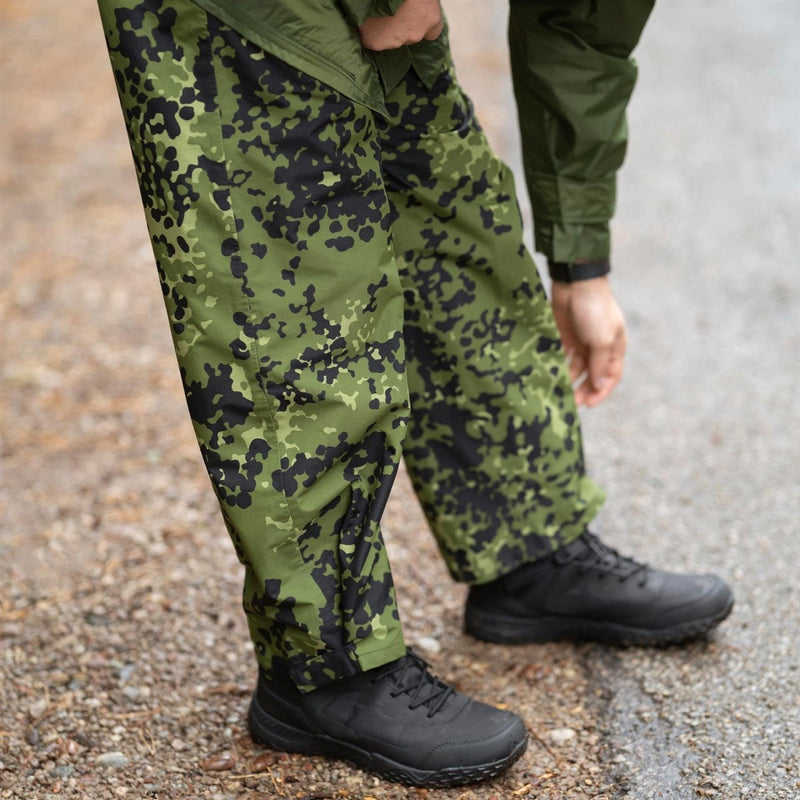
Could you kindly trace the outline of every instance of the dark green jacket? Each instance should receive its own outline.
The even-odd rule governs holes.
[[[636,77],[636,65],[630,58],[655,0],[510,0],[509,45],[522,140],[526,179],[533,206],[537,249],[558,262],[607,256],[610,250],[608,224],[615,207],[615,175],[623,160],[627,138],[625,111]],[[261,47],[378,112],[385,113],[384,98],[412,65],[427,84],[435,78],[448,51],[446,31],[440,39],[377,54],[363,51],[356,28],[366,17],[392,14],[403,0],[194,0]]]

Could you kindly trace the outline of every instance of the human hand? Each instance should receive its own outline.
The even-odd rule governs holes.
[[[405,0],[393,16],[368,18],[358,29],[362,44],[366,49],[377,51],[393,49],[406,45],[414,44],[424,39],[431,40],[438,38],[443,30],[443,19],[439,0]]]
[[[613,295],[608,277],[602,277],[568,283],[554,281],[552,287],[552,308],[567,356],[573,383],[582,380],[575,388],[575,400],[578,405],[595,406],[607,397],[620,380],[623,369],[627,338],[624,316]]]

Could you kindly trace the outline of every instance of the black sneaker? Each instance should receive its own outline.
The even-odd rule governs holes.
[[[589,532],[540,561],[524,565],[508,575],[487,584],[471,587],[466,605],[465,626],[466,632],[482,640],[505,643],[541,642],[562,639],[592,640],[618,644],[664,645],[680,642],[707,632],[727,617],[733,606],[732,592],[723,580],[711,575],[686,575],[663,572],[623,557]]]
[[[341,758],[388,779],[417,786],[436,787],[454,786],[492,778],[505,770],[519,758],[527,747],[527,735],[520,717],[468,698],[430,674],[427,663],[411,651],[407,655],[389,664],[301,695],[289,679],[268,679],[262,672],[249,709],[249,728],[254,740],[272,749]]]

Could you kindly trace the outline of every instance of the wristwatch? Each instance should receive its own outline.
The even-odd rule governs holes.
[[[551,280],[568,283],[591,279],[603,276],[611,272],[610,261],[608,257],[578,262],[557,262],[548,258],[548,270]]]

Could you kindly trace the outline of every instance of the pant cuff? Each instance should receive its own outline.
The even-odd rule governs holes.
[[[592,494],[570,520],[561,522],[556,530],[543,532],[537,531],[527,536],[522,535],[514,544],[504,547],[497,557],[490,559],[483,559],[468,579],[454,575],[455,580],[473,585],[485,584],[501,578],[522,566],[549,557],[554,552],[571,543],[585,532],[605,500],[605,494],[592,483]]]
[[[291,664],[290,676],[300,692],[308,692],[339,680],[345,679],[391,662],[405,655],[407,648],[400,631],[388,642],[384,640],[371,646],[371,643],[350,644],[338,650],[327,651]]]

